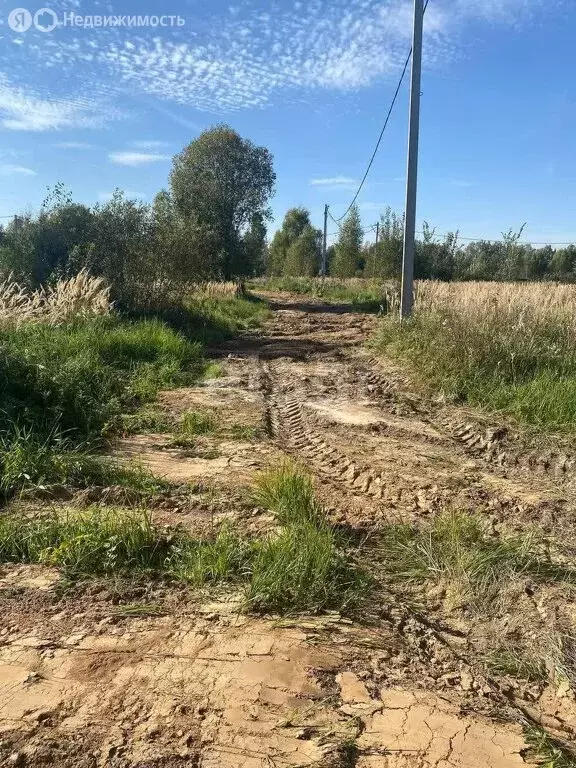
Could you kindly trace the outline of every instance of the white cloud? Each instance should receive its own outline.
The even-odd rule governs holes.
[[[160,140],[135,140],[130,143],[135,147],[141,149],[157,149],[163,147],[169,146],[168,142]]]
[[[172,158],[168,155],[163,155],[155,153],[149,153],[125,151],[111,152],[108,157],[112,163],[134,167],[162,161],[166,161]]]
[[[220,114],[248,108],[260,108],[273,103],[281,95],[283,102],[313,99],[317,91],[352,92],[397,75],[410,46],[412,0],[286,0],[281,4],[267,4],[265,13],[263,0],[245,0],[213,11],[194,30],[174,28],[162,35],[112,28],[91,33],[87,29],[72,39],[50,36],[35,37],[26,50],[37,71],[25,70],[31,81],[47,68],[53,76],[63,72],[71,79],[81,77],[82,93],[94,96],[51,100],[15,92],[16,99],[0,96],[0,126],[33,130],[46,130],[110,120],[109,109],[95,109],[96,102],[130,93],[132,103],[139,99],[160,110],[160,104],[184,106]],[[459,58],[469,24],[491,23],[515,27],[530,20],[537,12],[555,7],[566,0],[432,0],[425,19],[425,61],[427,67],[445,67]],[[185,115],[176,115],[167,109],[167,114],[190,129]],[[15,53],[9,53],[7,66],[21,62]],[[157,149],[159,145],[134,144],[137,149]]]
[[[309,183],[313,186],[348,186],[358,184],[357,180],[351,177],[341,176],[335,176],[337,177],[318,178],[312,179]]]
[[[80,150],[96,149],[96,145],[86,142],[64,141],[62,142],[58,142],[54,144],[55,147],[63,149]]]
[[[26,167],[18,165],[10,164],[2,164],[0,167],[0,174],[5,175],[16,175],[35,176],[37,175],[36,171]]]
[[[0,126],[8,130],[43,131],[82,127],[99,127],[108,120],[118,116],[118,111],[110,108],[104,109],[101,103],[84,96],[66,98],[42,98],[32,91],[14,86],[10,83],[5,75],[0,74]]]

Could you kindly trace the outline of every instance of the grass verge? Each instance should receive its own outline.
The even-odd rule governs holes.
[[[382,536],[378,565],[383,576],[394,581],[417,583],[432,581],[445,586],[449,602],[455,606],[478,608],[486,601],[494,598],[504,581],[523,575],[546,581],[561,581],[576,584],[576,569],[554,563],[533,535],[502,537],[488,536],[479,518],[458,512],[440,514],[427,528],[418,529],[405,524],[385,526]]]
[[[384,319],[375,340],[375,347],[384,353],[406,359],[420,377],[450,398],[467,402],[511,416],[519,422],[540,429],[567,433],[576,427],[576,297],[572,287],[552,284],[513,284],[481,283],[447,284],[424,282],[418,285],[413,317],[402,322],[391,316]]]
[[[277,488],[271,490],[271,479],[266,479],[280,518],[288,520],[279,531],[262,540],[247,540],[225,523],[210,540],[196,540],[179,530],[171,531],[154,525],[146,513],[128,513],[113,509],[96,508],[82,512],[28,518],[12,514],[0,516],[0,562],[44,563],[61,567],[70,579],[92,576],[144,571],[197,586],[222,582],[243,585],[247,610],[285,614],[321,611],[327,609],[347,611],[362,598],[370,586],[369,578],[346,556],[345,544],[323,517],[313,497],[306,496],[309,508],[305,510],[302,496],[293,493],[293,487],[308,489],[301,472],[296,474],[297,480],[287,483],[286,470]],[[294,514],[289,513],[289,499],[295,499],[300,506]]]
[[[154,317],[129,319],[114,315],[74,320],[57,325],[34,323],[0,326],[0,493],[5,496],[36,485],[63,483],[85,486],[95,481],[95,477],[110,471],[111,465],[102,462],[98,455],[110,437],[120,433],[164,429],[169,426],[160,413],[145,405],[153,402],[161,389],[189,384],[201,377],[207,368],[202,342],[226,338],[266,315],[264,303],[241,298],[191,300],[189,309],[174,311],[171,323]],[[124,483],[129,481],[131,473],[125,472]],[[115,466],[113,474],[118,477],[120,469]],[[200,426],[184,424],[186,429]]]

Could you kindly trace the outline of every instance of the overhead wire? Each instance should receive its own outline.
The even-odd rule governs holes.
[[[387,127],[395,105],[408,68],[408,65],[411,59],[413,50],[411,47],[405,62],[393,97],[381,131],[378,138],[377,142],[369,162],[363,177],[355,194],[351,202],[343,215],[336,220],[336,223],[342,220],[348,213],[356,201],[364,185],[375,159],[383,137]],[[430,0],[426,0],[423,12],[425,14]]]

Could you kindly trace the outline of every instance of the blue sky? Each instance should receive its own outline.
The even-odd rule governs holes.
[[[255,142],[269,147],[275,158],[278,191],[271,205],[278,220],[291,205],[307,205],[319,227],[325,201],[337,218],[345,210],[372,151],[411,41],[411,0],[215,0],[142,0],[136,2],[45,2],[61,19],[68,12],[85,15],[178,15],[186,22],[180,27],[101,28],[57,27],[52,31],[11,31],[6,20],[15,3],[0,0],[0,216],[39,207],[48,186],[63,180],[79,201],[105,201],[116,186],[145,201],[166,185],[172,156],[204,128],[224,120]],[[576,4],[571,0],[431,0],[426,17],[418,215],[443,231],[458,228],[463,236],[497,238],[503,230],[527,222],[525,238],[535,242],[576,241],[576,83],[573,49],[576,32]],[[403,208],[408,100],[406,84],[359,202],[365,225],[372,224],[386,205]],[[33,15],[43,5],[22,0]]]

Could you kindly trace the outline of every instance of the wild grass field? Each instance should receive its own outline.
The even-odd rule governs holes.
[[[111,438],[122,429],[122,414],[134,412],[144,404],[153,402],[161,389],[188,384],[200,379],[211,366],[204,356],[206,345],[226,338],[263,317],[266,311],[262,303],[235,295],[226,283],[218,294],[214,287],[194,290],[183,305],[173,311],[149,316],[121,315],[109,301],[109,290],[103,281],[81,272],[76,278],[58,281],[51,287],[30,291],[8,278],[0,286],[0,492],[8,496],[27,487],[67,484],[78,486],[109,483],[146,485],[149,478],[138,468],[121,467],[102,454]]]
[[[408,361],[414,371],[452,401],[465,402],[512,416],[520,423],[554,431],[564,432],[573,430],[576,424],[576,287],[554,283],[504,283],[486,282],[452,283],[424,281],[416,283],[414,314],[409,320],[402,322],[392,312],[383,320],[376,339],[376,348],[389,355]]]

